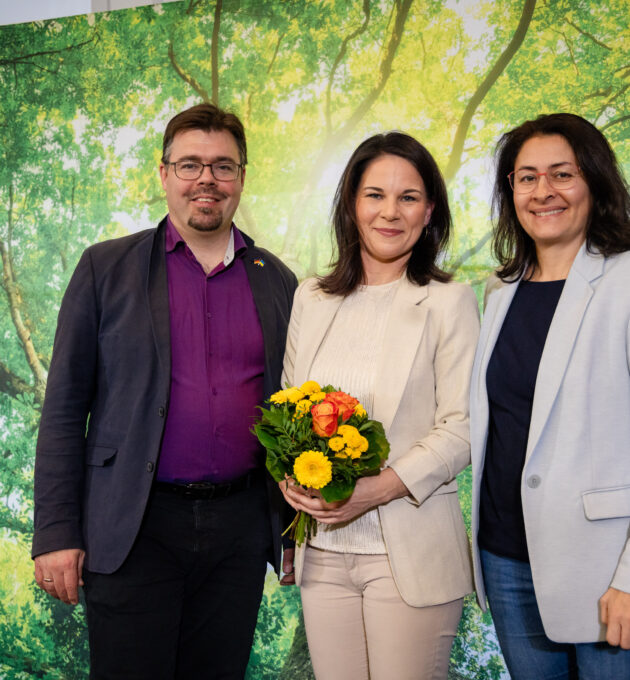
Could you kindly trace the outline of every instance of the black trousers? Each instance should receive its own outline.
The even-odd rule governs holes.
[[[245,674],[254,633],[271,546],[271,535],[265,484],[263,480],[250,488],[223,499],[194,500],[161,491],[153,492],[138,539],[121,568],[113,574],[84,573],[92,680],[241,680]]]

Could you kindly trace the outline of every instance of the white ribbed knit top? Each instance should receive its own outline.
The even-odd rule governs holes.
[[[383,341],[392,303],[399,280],[385,284],[373,286],[361,286],[342,302],[315,358],[309,378],[317,381],[322,385],[331,384],[359,399],[369,416],[373,416],[373,407],[376,375],[375,371],[383,348]],[[349,522],[335,525],[318,524],[317,534],[308,541],[314,547],[332,551],[365,554],[382,554],[386,553],[378,512],[375,508]]]

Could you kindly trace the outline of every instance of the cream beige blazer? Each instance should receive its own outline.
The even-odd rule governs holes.
[[[393,468],[409,490],[409,495],[378,507],[385,542],[395,582],[403,599],[411,606],[431,606],[457,599],[472,591],[470,551],[457,494],[456,475],[470,463],[468,391],[479,326],[477,301],[471,287],[462,284],[430,282],[427,286],[415,286],[405,278],[401,281],[393,301],[380,360],[376,366],[365,366],[377,372],[373,419],[382,421],[392,449],[387,464]],[[319,290],[315,279],[307,279],[296,291],[288,333],[284,363],[283,384],[299,385],[308,380],[313,361],[342,302],[342,297],[328,295]],[[300,585],[305,544],[296,550],[296,582]]]

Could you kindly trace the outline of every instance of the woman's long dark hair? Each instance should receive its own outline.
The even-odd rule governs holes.
[[[565,113],[556,113],[541,116],[534,120],[528,121],[503,135],[498,142],[496,152],[496,175],[493,196],[494,235],[493,252],[501,266],[497,273],[502,280],[515,280],[537,265],[537,260],[534,242],[522,227],[517,217],[508,176],[514,169],[516,159],[525,142],[535,136],[559,135],[566,139],[575,154],[580,171],[588,186],[592,197],[592,207],[586,230],[586,242],[589,250],[596,250],[606,256],[630,250],[630,197],[627,186],[620,172],[616,158],[604,135],[588,121],[577,115]]]
[[[451,219],[445,184],[436,162],[426,148],[412,137],[400,132],[393,131],[368,138],[355,150],[342,175],[334,198],[332,215],[337,248],[337,258],[330,273],[319,280],[319,286],[325,293],[347,296],[365,281],[361,252],[360,238],[356,221],[356,198],[361,179],[369,163],[382,155],[395,155],[407,160],[416,168],[424,183],[428,199],[433,205],[430,222],[423,230],[411,253],[406,270],[408,279],[419,285],[425,285],[432,279],[444,282],[449,281],[451,276],[437,266],[436,260],[448,243],[451,225]]]

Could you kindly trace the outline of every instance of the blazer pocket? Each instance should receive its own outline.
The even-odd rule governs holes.
[[[112,463],[118,448],[103,446],[94,445],[96,446],[88,446],[86,450],[86,465],[103,467]]]
[[[630,517],[630,485],[626,486],[585,491],[582,495],[585,515],[587,519],[592,520],[610,519],[617,518]]]

